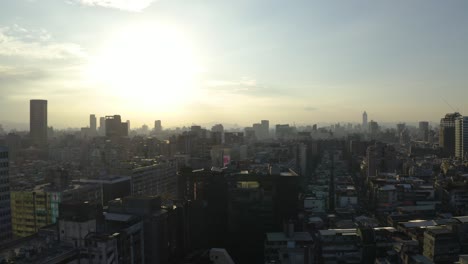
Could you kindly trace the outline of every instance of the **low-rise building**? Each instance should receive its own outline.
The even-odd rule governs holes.
[[[436,227],[432,227],[427,229],[424,234],[424,244],[423,255],[433,261],[437,263],[446,263],[455,262],[458,258],[459,253],[460,255],[460,245],[457,236],[453,231],[448,228],[444,226],[440,226]]]
[[[333,263],[362,263],[362,251],[358,244],[359,242],[359,238],[357,234],[357,231],[354,227],[353,229],[335,229],[321,230],[319,231],[320,247],[322,261],[318,263],[332,264]]]
[[[19,190],[12,191],[11,197],[12,213],[12,223],[13,235],[16,237],[23,237],[31,235],[37,232],[40,228],[53,223],[56,223],[59,216],[59,206],[61,202],[78,201],[86,201],[93,203],[101,204],[102,200],[102,194],[100,186],[96,184],[77,183],[73,183],[63,189],[54,187],[49,184],[39,185],[31,189]]]
[[[307,232],[295,232],[293,223],[285,226],[285,232],[267,233],[264,248],[265,263],[302,264],[309,264],[314,263],[313,253],[314,245],[314,241],[311,235]]]
[[[167,199],[177,199],[178,195],[177,180],[177,164],[176,160],[166,160],[144,159],[130,162],[125,164],[125,168],[121,169],[120,174],[131,179],[131,195],[140,195],[153,196],[157,195]]]

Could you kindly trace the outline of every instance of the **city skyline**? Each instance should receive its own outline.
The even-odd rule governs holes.
[[[15,263],[197,264],[432,263],[468,263],[468,51],[468,0],[395,0],[389,1],[355,0],[1,0],[0,5],[0,264]]]
[[[193,120],[188,123],[174,123],[169,120],[146,120],[143,122],[128,128],[128,131],[140,129],[144,127],[151,127],[151,125],[154,121],[154,127],[150,128],[154,130],[156,123],[159,123],[158,128],[159,126],[158,132],[162,129],[190,128],[190,126],[200,126],[208,128],[221,124],[225,126],[226,129],[232,129],[236,130],[251,127],[256,125],[260,125],[259,120],[254,120],[250,123],[239,123],[234,120],[230,122],[217,121],[197,122],[197,120]],[[302,123],[293,121],[277,122],[268,119],[260,120],[263,122],[272,122],[273,125],[280,125],[284,124],[301,127],[316,125],[323,127],[333,126],[339,124],[345,126],[349,124],[361,127],[364,125],[364,115],[367,122],[367,111],[364,111],[362,117],[363,121],[348,121],[344,120],[333,122],[334,121],[322,122],[306,122]],[[67,127],[57,126],[53,123],[47,126],[53,129],[64,130],[68,129],[77,130],[84,128],[91,129],[91,131],[97,131],[98,128],[103,130],[102,123],[97,127],[97,117],[105,121],[106,117],[113,116],[115,114],[107,114],[99,115],[93,113],[88,115],[86,122],[73,127]],[[31,131],[26,127],[30,127],[32,123],[31,115],[32,102],[45,102],[47,108],[48,101],[44,99],[31,99],[30,102],[31,103],[28,123],[19,121],[15,122],[5,121],[0,121],[0,125],[6,132],[11,131]],[[369,122],[376,122],[383,128],[395,128],[398,124],[403,124],[415,127],[415,128],[423,122],[434,128],[440,126],[439,121],[421,121],[407,122],[402,120],[395,122],[384,122],[370,118],[369,117]],[[47,112],[44,118],[48,119],[49,114]],[[368,129],[368,127],[364,127],[364,131]],[[274,126],[269,128],[274,130]],[[127,119],[128,124],[131,120]]]
[[[293,4],[279,1],[218,1],[193,1],[163,0],[115,1],[85,0],[61,1],[7,0],[0,3],[0,90],[0,121],[28,123],[28,103],[30,99],[41,98],[49,101],[49,123],[57,128],[80,127],[88,123],[89,114],[95,113],[98,117],[120,112],[135,128],[161,118],[168,127],[186,124],[218,122],[246,125],[265,118],[275,123],[295,123],[299,124],[348,121],[359,122],[363,108],[370,113],[369,119],[381,122],[417,122],[423,120],[437,122],[443,114],[456,111],[465,112],[464,98],[468,96],[467,82],[468,56],[464,49],[468,43],[468,18],[465,14],[468,2],[412,1],[375,2],[371,1],[328,2],[298,1]]]
[[[204,128],[210,129],[211,127],[220,125],[225,127],[228,130],[236,130],[250,128],[260,125],[259,120],[253,120],[252,123],[239,123],[234,120],[231,122],[213,121],[209,122],[197,122],[197,120],[193,120],[189,123],[183,123],[175,124],[168,120],[149,120],[130,127],[131,120],[127,119],[126,122],[128,125],[128,131],[139,130],[146,127],[153,131],[158,127],[157,131],[161,131],[164,129],[170,129],[189,128],[192,126],[200,126]],[[264,119],[260,122],[270,122],[273,126],[268,130],[275,130],[274,125],[286,125],[294,127],[308,127],[317,126],[324,128],[329,128],[336,125],[341,125],[344,127],[348,125],[353,125],[353,128],[358,128],[364,130],[369,130],[367,126],[363,127],[363,121],[349,121],[343,120],[335,122],[331,121],[327,122],[317,122],[301,123],[292,121],[276,122],[269,119]],[[104,115],[89,114],[86,123],[79,124],[74,127],[63,127],[52,124],[47,125],[50,129],[65,130],[79,130],[85,128],[91,131],[98,131],[98,129],[105,129],[105,124],[101,123],[108,117],[116,116],[113,114],[102,114]],[[369,119],[369,122],[376,122],[378,126],[384,129],[395,128],[401,124],[416,128],[422,123],[427,123],[433,130],[440,126],[440,121],[421,121],[408,122],[404,121],[392,122],[384,122],[377,120]],[[0,120],[0,127],[6,132],[30,131],[32,119],[29,117],[28,123],[3,121]],[[47,106],[47,100],[41,99],[32,99],[29,101],[44,101]],[[97,126],[97,116],[101,119],[99,126]],[[47,120],[49,115],[47,112],[45,117]],[[31,116],[32,111],[30,107],[30,114]],[[115,114],[119,116],[121,114]],[[453,113],[445,113],[449,114]]]

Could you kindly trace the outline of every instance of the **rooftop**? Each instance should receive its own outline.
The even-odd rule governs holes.
[[[457,217],[453,217],[453,219],[455,219],[461,222],[462,223],[468,223],[468,216],[461,216]]]
[[[401,210],[402,211],[422,211],[431,210],[435,210],[435,206],[434,204],[430,204],[430,205],[411,206],[402,206],[397,208]]]
[[[406,228],[413,228],[426,227],[437,226],[437,224],[435,221],[431,220],[411,220],[413,221],[403,222],[398,225],[401,225]]]
[[[319,230],[320,235],[323,236],[330,236],[343,235],[341,236],[348,235],[356,235],[357,233],[357,232],[356,228],[353,228],[349,229],[333,229],[323,230]]]
[[[271,242],[288,241],[313,241],[313,239],[311,235],[307,232],[294,232],[292,236],[288,238],[284,232],[277,232],[275,233],[267,233],[267,240]]]
[[[380,187],[379,190],[384,191],[392,191],[396,190],[396,187],[393,185],[387,185]]]
[[[128,222],[134,218],[135,218],[135,216],[127,214],[109,213],[105,213],[105,219],[109,221],[124,222]]]
[[[93,183],[112,184],[122,182],[130,180],[130,177],[118,176],[107,176],[109,177],[104,177],[88,179],[80,179],[79,182],[82,183]]]
[[[448,229],[444,226],[436,226],[434,227],[429,227],[426,231],[427,233],[431,233],[436,235],[443,234],[452,234],[452,231]]]

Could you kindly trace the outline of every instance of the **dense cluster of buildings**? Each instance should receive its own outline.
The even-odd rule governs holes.
[[[130,121],[123,121],[120,115],[100,116],[90,115],[90,125],[78,131],[55,131],[47,124],[47,100],[30,100],[30,132],[3,133],[0,138],[0,167],[0,263],[270,263],[296,264],[332,263],[465,263],[468,252],[468,131],[466,118],[457,113],[447,114],[437,126],[423,120],[414,126],[400,123],[393,127],[382,127],[364,111],[361,124],[336,124],[320,128],[316,125],[299,127],[281,123],[271,127],[267,119],[241,130],[230,130],[218,123],[207,129],[196,125],[180,129],[163,129],[161,120],[156,120],[153,128],[130,129]]]

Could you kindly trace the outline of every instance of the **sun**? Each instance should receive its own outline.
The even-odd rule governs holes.
[[[91,79],[98,83],[114,95],[131,102],[135,107],[148,106],[157,109],[165,109],[176,106],[192,98],[196,94],[197,79],[202,69],[195,47],[186,34],[176,28],[165,25],[147,23],[130,26],[122,29],[112,36],[99,53],[91,61],[88,73]]]

